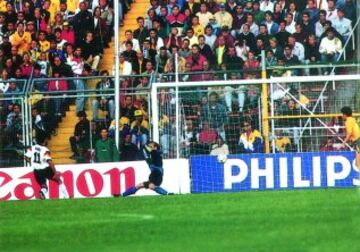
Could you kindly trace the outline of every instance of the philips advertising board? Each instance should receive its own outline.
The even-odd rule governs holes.
[[[273,154],[230,155],[224,163],[218,161],[217,156],[194,156],[190,159],[192,183],[192,192],[195,193],[256,190],[277,189],[315,188],[338,187],[352,187],[360,185],[359,177],[359,173],[354,164],[355,152],[322,152],[320,153],[295,153]]]

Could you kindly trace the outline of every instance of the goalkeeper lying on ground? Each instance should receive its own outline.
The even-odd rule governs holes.
[[[138,190],[143,188],[150,189],[162,195],[166,195],[169,193],[160,186],[162,182],[163,178],[163,168],[162,155],[159,144],[153,141],[149,141],[143,148],[143,151],[146,161],[148,164],[151,171],[148,181],[141,183],[135,186],[130,188],[121,195],[125,197],[136,193]]]

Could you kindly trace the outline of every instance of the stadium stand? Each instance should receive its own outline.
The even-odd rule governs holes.
[[[260,78],[261,51],[266,50],[266,67],[307,65],[340,61],[345,56],[347,60],[352,59],[354,52],[350,42],[343,48],[350,36],[357,17],[355,3],[351,0],[337,1],[329,0],[319,6],[319,1],[314,0],[302,1],[214,1],[138,0],[134,2],[127,0],[120,3],[121,45],[120,49],[121,97],[121,112],[127,111],[126,96],[130,94],[134,108],[127,114],[123,114],[122,136],[133,135],[132,139],[145,139],[149,137],[149,85],[154,81],[174,81],[175,67],[175,56],[178,52],[178,68],[181,81],[197,81]],[[69,138],[73,135],[78,113],[85,110],[89,119],[95,119],[88,130],[96,137],[100,126],[109,126],[111,131],[114,107],[109,99],[103,104],[102,99],[68,98],[50,98],[58,92],[73,91],[77,94],[85,94],[84,88],[105,92],[106,80],[100,77],[106,69],[110,76],[114,71],[113,14],[113,2],[105,0],[93,1],[63,1],[53,2],[46,0],[42,2],[22,1],[22,6],[16,2],[2,3],[0,11],[0,69],[1,75],[0,94],[8,100],[1,100],[1,149],[16,148],[21,144],[21,123],[13,125],[15,101],[9,103],[10,97],[23,95],[16,85],[23,79],[30,79],[34,91],[49,92],[50,96],[41,97],[33,104],[33,125],[35,130],[43,130],[52,135],[50,144],[56,162],[64,164],[77,162],[68,158],[72,155]],[[197,133],[203,131],[203,125],[216,132],[228,145],[231,153],[236,152],[240,134],[240,123],[246,118],[250,118],[254,129],[260,128],[258,119],[260,90],[255,86],[227,87],[217,93],[216,102],[210,100],[214,90],[198,89],[196,93],[184,93],[180,98],[184,118]],[[174,119],[173,109],[174,105],[171,90],[163,90],[161,132],[164,151],[170,158],[173,154],[170,150],[174,130],[171,126]],[[329,74],[329,69],[303,68],[285,69],[274,68],[268,72],[268,76],[288,76]],[[300,87],[293,84],[288,90],[310,108],[316,100],[312,96],[322,88],[315,86]],[[291,102],[287,95],[280,96],[277,114],[286,115],[299,113],[289,110]],[[207,145],[188,149],[183,153],[209,153],[217,138]],[[87,147],[78,162],[92,160]],[[221,111],[224,121],[218,120],[211,115]],[[132,140],[139,148],[143,141]],[[334,93],[328,92],[323,95],[330,98]],[[138,124],[136,119],[141,114],[142,119]],[[198,135],[191,132],[191,140]],[[296,109],[302,109],[295,103]]]

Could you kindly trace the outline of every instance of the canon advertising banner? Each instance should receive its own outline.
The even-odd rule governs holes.
[[[76,198],[109,197],[122,193],[127,189],[139,183],[147,180],[150,173],[148,166],[145,161],[137,161],[135,162],[101,163],[69,165],[56,165],[57,171],[61,172],[61,176],[71,197]],[[23,168],[6,168],[0,169],[0,200],[27,200],[39,198],[39,187],[36,182],[33,174],[33,170],[28,166]],[[164,160],[164,179],[162,185],[167,191],[177,194],[181,194],[190,193],[190,181],[188,160],[184,159],[178,160]],[[54,199],[59,198],[59,190],[58,186],[55,182],[49,181],[49,198]],[[149,190],[142,189],[138,191],[136,195],[156,195],[156,193]]]

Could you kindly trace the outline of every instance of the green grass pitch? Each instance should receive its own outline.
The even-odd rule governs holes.
[[[360,251],[360,195],[358,189],[317,189],[319,190],[275,191],[167,196],[159,197],[146,197],[62,200],[7,202],[0,202],[0,251],[7,251],[166,251],[170,252],[177,251],[185,252],[190,251],[315,251],[327,251]]]

